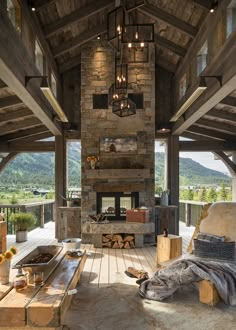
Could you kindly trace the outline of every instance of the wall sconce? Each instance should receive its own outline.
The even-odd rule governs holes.
[[[136,107],[135,103],[130,100],[131,99],[126,98],[122,98],[122,99],[113,102],[112,111],[115,114],[120,117],[125,117],[130,116],[136,114]]]
[[[128,46],[133,43],[138,44],[142,47],[142,43],[154,42],[154,24],[130,24],[128,25],[124,25],[122,31],[122,43],[126,43],[130,44]]]
[[[121,2],[124,7],[126,11],[130,11],[135,9],[145,4],[147,2],[144,0],[121,0]]]
[[[115,88],[118,89],[125,89],[125,91],[128,87],[128,66],[127,64],[119,63],[117,59],[115,61]]]
[[[179,109],[175,114],[170,120],[172,122],[177,120],[192,104],[204,91],[207,87],[205,77],[201,76],[200,77],[199,84],[192,94],[187,98]]]
[[[47,99],[62,122],[68,122],[68,120],[59,103],[53,93],[48,83],[47,76],[25,76],[25,86],[26,88],[28,83],[32,78],[36,78],[41,79],[40,89],[44,94]]]
[[[170,133],[171,131],[171,124],[169,123],[160,123],[162,124],[158,124],[157,127],[156,132],[159,133],[163,134]]]

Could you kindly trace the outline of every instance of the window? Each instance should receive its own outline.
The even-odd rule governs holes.
[[[21,8],[18,1],[16,0],[7,0],[7,10],[8,16],[16,30],[20,33],[21,33],[21,25],[22,21],[21,14]]]
[[[206,41],[200,50],[197,55],[197,75],[199,75],[205,68],[207,64],[207,62],[208,46],[207,41]]]
[[[55,97],[57,97],[57,84],[55,76],[52,72],[51,75],[51,89]]]
[[[187,74],[185,73],[183,77],[181,79],[179,83],[179,99],[180,99],[185,95],[187,88]]]
[[[228,38],[231,33],[236,30],[236,0],[232,0],[227,8],[227,14],[226,31],[226,37]]]
[[[39,71],[43,76],[44,73],[44,56],[41,48],[37,40],[35,40],[35,63]]]

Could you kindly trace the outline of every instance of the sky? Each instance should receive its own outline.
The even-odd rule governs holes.
[[[206,167],[223,173],[229,175],[229,172],[227,168],[221,160],[215,160],[214,157],[213,153],[209,152],[180,152],[180,157],[185,158],[189,158],[197,162]],[[155,147],[155,151],[164,152],[164,147],[160,146],[157,141]]]

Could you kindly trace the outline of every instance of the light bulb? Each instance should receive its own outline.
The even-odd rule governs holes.
[[[137,30],[135,34],[135,39],[138,39],[139,36]]]
[[[132,43],[128,43],[128,48],[131,48],[132,47]]]
[[[119,25],[118,24],[117,29],[117,30],[120,35],[121,31],[121,26]]]
[[[123,107],[123,103],[121,103],[121,110]]]
[[[144,42],[141,42],[140,45],[140,47],[144,47]]]

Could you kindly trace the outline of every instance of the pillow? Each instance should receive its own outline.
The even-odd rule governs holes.
[[[197,239],[200,239],[205,241],[220,242],[224,242],[225,240],[225,236],[219,236],[207,233],[205,233],[199,232],[197,236]]]
[[[221,259],[229,261],[231,261],[235,259],[235,243],[234,241],[230,242],[225,242],[219,241],[217,242],[207,241],[200,239],[194,239],[194,254],[198,257],[204,258]]]

